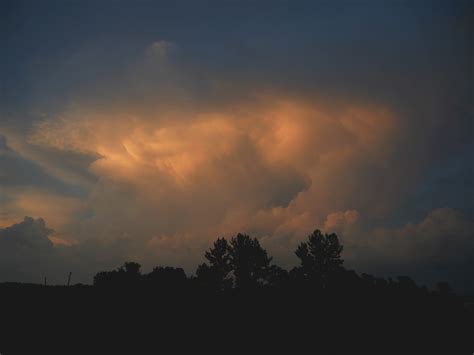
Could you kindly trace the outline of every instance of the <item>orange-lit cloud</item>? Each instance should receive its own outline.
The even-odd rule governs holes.
[[[9,203],[4,203],[3,208],[7,213],[0,215],[0,227],[5,227],[22,220],[24,216],[32,216],[44,218],[50,226],[54,226],[54,230],[66,232],[70,235],[63,239],[65,244],[72,243],[73,237],[69,232],[70,225],[75,223],[76,217],[81,212],[87,207],[81,198],[64,196],[36,189],[24,187],[20,189],[16,188],[5,188],[5,195],[9,198]],[[61,238],[58,236],[53,234],[53,237]]]
[[[148,246],[160,257],[170,258],[169,253],[186,240],[195,251],[194,256],[217,236],[246,231],[257,234],[281,255],[295,247],[303,237],[317,227],[331,229],[337,216],[334,211],[356,208],[377,212],[369,201],[354,201],[362,188],[371,196],[377,193],[354,183],[361,165],[369,162],[380,163],[390,151],[396,130],[397,116],[390,108],[340,100],[338,105],[326,104],[322,101],[262,94],[250,102],[241,102],[227,106],[197,110],[183,106],[144,113],[117,112],[112,106],[108,112],[96,112],[93,107],[76,108],[62,113],[58,117],[40,122],[29,137],[29,144],[59,150],[93,155],[100,157],[89,165],[89,171],[98,177],[98,181],[85,202],[91,212],[89,217],[82,221],[80,230],[99,238],[111,240],[124,233],[133,238],[148,241]],[[348,211],[340,217],[352,223],[356,212]]]
[[[0,125],[0,131],[8,140],[0,144],[1,152],[16,170],[8,180],[10,184],[5,190],[0,226],[8,226],[28,215],[44,218],[55,233],[47,235],[61,259],[62,255],[78,268],[103,260],[105,267],[116,267],[108,263],[133,259],[148,265],[164,264],[184,266],[189,273],[201,261],[202,253],[215,238],[242,232],[258,237],[280,265],[290,267],[296,262],[293,252],[301,241],[316,228],[338,233],[344,240],[346,261],[364,260],[367,250],[378,250],[374,243],[394,243],[395,250],[401,245],[391,240],[399,237],[398,229],[375,229],[367,225],[367,220],[383,221],[391,218],[409,193],[425,160],[424,138],[416,134],[411,115],[394,103],[335,92],[331,97],[316,90],[304,92],[276,89],[269,84],[237,79],[229,81],[207,73],[205,94],[196,91],[191,68],[181,68],[175,57],[180,48],[172,42],[159,40],[151,44],[137,60],[137,67],[124,74],[126,84],[131,86],[118,99],[78,100],[38,119],[25,133]],[[419,127],[432,131],[436,122],[416,121]],[[30,169],[35,175],[31,178],[26,177]],[[378,235],[390,235],[388,241]],[[422,234],[418,225],[414,233]],[[400,229],[408,233],[411,228]]]
[[[245,107],[230,107],[221,112],[208,111],[196,112],[181,110],[158,112],[143,116],[114,112],[113,107],[108,115],[100,114],[84,109],[64,113],[60,118],[41,121],[29,139],[30,143],[68,151],[95,154],[100,158],[91,165],[91,171],[100,176],[113,176],[118,179],[138,179],[146,177],[148,173],[168,176],[176,183],[192,182],[193,177],[215,173],[212,169],[215,163],[242,151],[242,156],[235,159],[244,161],[249,154],[254,154],[263,164],[287,166],[306,173],[315,167],[323,165],[336,166],[352,158],[377,159],[389,145],[395,123],[394,114],[384,108],[342,103],[340,108],[335,109],[292,99],[267,98],[259,105]]]

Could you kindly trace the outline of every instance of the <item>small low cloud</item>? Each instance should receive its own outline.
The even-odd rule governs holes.
[[[347,265],[361,271],[377,274],[381,276],[395,276],[404,274],[412,276],[417,280],[432,285],[439,281],[450,281],[458,291],[469,292],[474,289],[474,284],[470,278],[474,270],[472,259],[474,252],[474,223],[458,211],[450,208],[439,208],[431,211],[419,221],[414,223],[408,223],[399,227],[369,227],[365,222],[350,224],[341,230],[340,236],[345,247],[344,255]]]
[[[45,221],[41,218],[35,219],[31,217],[25,217],[23,221],[0,230],[0,240],[5,248],[12,247],[21,249],[25,248],[39,250],[46,250],[51,249],[52,244],[48,238],[54,231],[46,226]]]
[[[55,258],[53,244],[48,237],[53,233],[53,230],[47,227],[44,220],[40,218],[36,219],[29,217],[25,217],[23,221],[12,225],[8,227],[0,229],[0,278],[4,281],[35,281],[40,282],[41,278],[32,277],[32,273],[46,274],[46,270],[52,267]]]
[[[154,42],[147,48],[146,53],[147,56],[158,59],[164,59],[168,56],[174,51],[175,51],[177,47],[173,42],[164,40],[159,40]]]
[[[359,221],[360,217],[359,213],[355,210],[348,210],[343,212],[335,212],[328,215],[324,223],[324,230],[334,231],[342,228],[347,225],[351,225]]]
[[[432,211],[422,220],[417,223],[409,223],[400,228],[393,229],[381,228],[375,228],[368,239],[369,247],[376,249],[372,257],[382,259],[393,264],[415,263],[438,264],[446,265],[466,262],[471,256],[474,251],[474,224],[457,211],[450,208],[440,208]]]

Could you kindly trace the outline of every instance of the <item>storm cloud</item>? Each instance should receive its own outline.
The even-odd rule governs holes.
[[[346,263],[354,268],[390,276],[402,272],[417,275],[421,281],[434,282],[438,276],[452,280],[465,290],[473,285],[440,271],[442,265],[458,265],[458,274],[473,269],[467,258],[446,251],[455,246],[473,255],[472,120],[472,66],[470,7],[462,2],[450,5],[414,3],[340,2],[336,5],[280,2],[215,3],[211,14],[193,3],[177,2],[175,6],[140,2],[135,6],[119,3],[72,2],[70,8],[59,4],[46,13],[32,2],[9,6],[6,39],[16,60],[2,63],[8,92],[3,96],[0,149],[1,187],[0,224],[3,232],[22,241],[25,225],[36,225],[35,239],[45,242],[46,255],[38,245],[37,251],[58,268],[72,270],[88,283],[96,270],[113,267],[129,258],[149,266],[161,264],[182,265],[191,273],[214,238],[243,232],[258,237],[279,263],[289,268],[297,262],[293,254],[298,243],[316,228],[338,233],[344,241]],[[37,281],[35,252],[2,263],[3,280],[31,273]],[[31,31],[39,25],[38,11],[45,14],[43,31]],[[13,244],[4,245],[14,255],[19,252]],[[70,23],[51,21],[69,17]],[[25,219],[29,215],[47,221]],[[417,272],[432,267],[429,273]]]

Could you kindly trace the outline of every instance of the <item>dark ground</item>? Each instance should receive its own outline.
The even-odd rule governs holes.
[[[142,352],[167,353],[299,353],[416,353],[471,354],[473,350],[473,318],[465,306],[465,300],[453,295],[401,292],[394,293],[366,292],[331,293],[311,290],[290,291],[286,290],[262,289],[245,292],[233,290],[224,294],[218,294],[197,290],[187,286],[177,290],[115,288],[107,289],[90,286],[48,286],[17,284],[0,284],[1,311],[0,320],[0,353],[4,355],[20,353],[124,353],[133,354]]]

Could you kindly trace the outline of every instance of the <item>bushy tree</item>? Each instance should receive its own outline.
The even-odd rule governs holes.
[[[271,265],[268,269],[267,271],[266,280],[265,280],[267,285],[271,287],[283,287],[287,285],[289,281],[290,277],[290,275],[288,271],[276,265]]]
[[[308,240],[299,245],[295,253],[301,262],[300,270],[306,279],[314,283],[320,287],[325,288],[329,278],[342,269],[343,260],[341,258],[341,253],[344,247],[340,244],[336,234],[323,234],[320,230],[316,230],[308,236]]]
[[[137,263],[133,262],[126,262],[117,269],[112,271],[106,271],[97,273],[94,278],[94,285],[103,286],[125,286],[134,285],[138,284],[141,280],[141,276],[142,276],[140,271],[141,265]]]
[[[230,288],[232,285],[232,281],[229,274],[231,270],[230,262],[229,247],[227,240],[223,238],[219,238],[214,243],[213,247],[208,251],[206,251],[205,256],[209,264],[205,263],[199,265],[196,272],[197,278],[201,284],[204,284],[205,286],[217,291],[223,291]]]
[[[185,273],[182,268],[167,267],[158,266],[160,267],[154,267],[152,271],[144,276],[144,278],[148,286],[162,290],[171,291],[181,290],[186,284],[187,278]]]
[[[241,289],[248,289],[263,284],[273,284],[287,277],[284,270],[275,266],[270,266],[272,258],[268,257],[267,253],[260,245],[256,238],[251,238],[247,235],[239,234],[232,238],[230,242],[223,238],[218,239],[210,250],[205,253],[205,257],[209,263],[200,264],[197,270],[197,279],[200,284],[218,291],[222,291],[231,288],[234,282],[236,288]]]
[[[266,281],[268,274],[272,258],[268,256],[266,251],[260,245],[257,239],[239,233],[239,234],[231,239],[229,251],[230,261],[230,265],[234,275],[236,288],[244,289],[254,287]]]
[[[125,262],[119,269],[119,271],[122,271],[129,275],[139,276],[141,274],[140,269],[141,269],[141,265],[139,263],[133,262]]]

